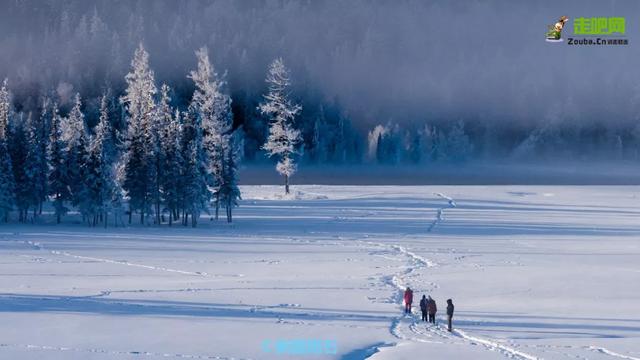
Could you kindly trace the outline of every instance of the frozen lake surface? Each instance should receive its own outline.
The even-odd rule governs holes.
[[[0,359],[290,359],[294,358],[371,359],[640,359],[640,187],[630,186],[314,186],[293,186],[294,195],[283,197],[279,186],[243,186],[244,199],[232,225],[203,218],[200,229],[173,227],[87,228],[67,218],[67,225],[0,225]],[[336,354],[294,356],[277,353],[275,348],[265,348],[265,342],[294,340],[334,342]],[[423,293],[438,301],[438,327],[419,322],[416,306]],[[443,327],[446,298],[452,298],[456,306],[455,331],[449,334]],[[402,316],[402,289],[408,285],[415,290],[414,316]]]

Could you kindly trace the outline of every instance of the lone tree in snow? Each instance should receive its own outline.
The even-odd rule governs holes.
[[[293,121],[296,115],[302,110],[301,106],[292,102],[289,97],[289,92],[290,80],[289,73],[280,57],[272,62],[269,68],[266,80],[269,85],[268,93],[264,95],[265,101],[259,105],[259,109],[263,115],[268,115],[270,119],[269,135],[266,142],[263,147],[269,157],[277,156],[278,160],[276,170],[285,178],[285,193],[289,194],[289,183],[290,177],[296,172],[296,166],[294,157],[297,152],[297,147],[302,140],[300,131],[293,128]]]

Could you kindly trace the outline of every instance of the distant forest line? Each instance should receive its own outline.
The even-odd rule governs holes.
[[[539,5],[472,1],[463,7],[434,1],[369,2],[365,1],[143,1],[61,1],[19,0],[6,3],[0,26],[5,35],[0,41],[0,78],[8,77],[14,111],[24,117],[41,113],[45,99],[57,102],[62,117],[72,110],[76,92],[82,95],[81,111],[90,130],[99,122],[101,97],[107,92],[109,118],[114,130],[122,132],[127,126],[125,106],[119,101],[126,88],[125,78],[135,49],[142,42],[148,50],[158,83],[168,83],[171,108],[187,110],[195,87],[186,75],[195,65],[194,50],[206,44],[216,68],[228,83],[234,129],[243,129],[242,156],[244,163],[270,163],[262,148],[268,136],[269,120],[257,109],[267,86],[263,78],[272,59],[283,57],[291,71],[291,96],[303,108],[293,121],[303,140],[298,151],[301,164],[443,164],[495,159],[524,161],[552,159],[609,160],[637,160],[640,156],[640,99],[636,67],[630,67],[631,49],[616,49],[592,56],[570,52],[555,60],[546,43],[508,46],[517,31],[487,38],[474,47],[453,40],[468,37],[467,28],[479,34],[495,31],[484,27],[496,17],[508,22],[528,17],[544,22],[547,14]],[[468,26],[450,29],[447,18],[453,14]],[[597,9],[599,5],[570,2],[566,5]],[[617,9],[606,0],[600,5],[607,9]],[[448,29],[446,37],[437,35],[442,28]]]

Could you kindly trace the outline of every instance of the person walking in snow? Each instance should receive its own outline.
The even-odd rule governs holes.
[[[428,301],[425,295],[424,294],[420,302],[420,307],[422,315],[422,321],[427,321],[428,305]]]
[[[411,312],[412,303],[413,299],[413,291],[408,287],[407,287],[404,293],[405,315],[406,314],[410,314]]]
[[[454,304],[452,303],[452,299],[448,299],[447,302],[447,309],[448,327],[448,331],[451,332],[452,330],[452,320],[454,312]]]
[[[435,324],[435,320],[437,309],[436,303],[434,299],[433,299],[429,296],[428,300],[427,300],[428,320],[430,323]]]

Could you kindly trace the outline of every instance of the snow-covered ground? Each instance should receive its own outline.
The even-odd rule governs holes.
[[[281,186],[244,186],[244,199],[232,225],[205,220],[199,229],[147,227],[92,229],[79,225],[0,226],[0,359],[139,359],[143,358],[230,359],[280,359],[305,358],[362,359],[373,354],[372,359],[640,359],[640,187],[504,186],[295,186],[291,197],[280,196]],[[439,325],[433,328],[401,313],[401,291],[406,285],[415,289],[415,306],[422,294],[432,295],[439,305]],[[264,345],[295,339],[335,344],[336,354],[289,356]],[[446,298],[452,298],[456,306],[455,331],[450,334],[442,326]]]

